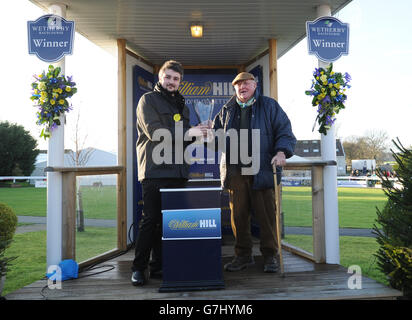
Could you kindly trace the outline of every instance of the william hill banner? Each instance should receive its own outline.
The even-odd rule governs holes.
[[[178,240],[201,239],[221,239],[221,225],[220,221],[221,213],[221,208],[212,208],[210,209],[193,209],[171,210],[162,210],[163,216],[163,240]]]

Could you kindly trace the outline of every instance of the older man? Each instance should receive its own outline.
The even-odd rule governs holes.
[[[238,271],[254,264],[254,259],[252,254],[251,219],[252,210],[260,226],[260,248],[264,261],[264,272],[277,272],[279,264],[278,259],[275,220],[273,165],[277,167],[278,182],[280,181],[281,167],[285,165],[287,159],[293,155],[296,140],[291,128],[291,124],[286,114],[274,99],[260,95],[256,90],[257,84],[253,75],[243,71],[237,75],[232,83],[236,93],[222,108],[215,118],[213,124],[213,129],[217,130],[222,129],[226,133],[234,130],[240,133],[239,137],[244,137],[244,140],[237,142],[227,139],[222,155],[220,166],[222,186],[229,191],[232,230],[235,237],[235,255],[234,260],[224,266],[226,271]],[[257,137],[260,150],[251,155],[252,147],[252,137]],[[241,154],[243,149],[247,151],[253,160],[259,163],[245,163],[241,160],[248,158]],[[259,168],[258,172],[243,170],[251,167]],[[238,143],[238,148],[231,148],[230,143]],[[241,159],[236,164],[232,159]],[[238,154],[234,154],[233,150],[237,150]],[[248,134],[242,135],[242,131]],[[248,147],[244,148],[245,143]]]

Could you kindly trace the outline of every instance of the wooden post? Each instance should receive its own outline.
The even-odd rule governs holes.
[[[325,229],[324,206],[324,198],[323,175],[323,166],[313,166],[311,171],[312,173],[312,208],[313,250],[313,255],[316,263],[326,263]]]
[[[126,168],[127,145],[126,144],[126,39],[117,39],[118,55],[118,165]],[[117,176],[119,177],[117,182],[118,186],[117,193],[118,218],[117,222],[118,234],[118,248],[121,250],[125,250],[127,246],[127,230],[126,218],[127,214],[126,193],[126,181],[124,171],[123,173]]]
[[[75,260],[75,238],[76,232],[75,228],[76,224],[76,176],[74,172],[68,172],[62,174],[62,237],[62,260],[67,259],[71,259]]]
[[[270,90],[270,96],[276,100],[278,100],[278,89],[277,68],[277,43],[276,39],[269,39],[269,68]]]

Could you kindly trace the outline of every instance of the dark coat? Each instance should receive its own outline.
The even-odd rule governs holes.
[[[137,128],[138,136],[136,146],[138,169],[138,180],[140,181],[146,178],[188,178],[189,174],[189,165],[184,162],[183,154],[184,148],[189,142],[182,142],[183,136],[181,138],[182,140],[178,142],[183,144],[183,148],[178,148],[179,153],[182,152],[179,156],[181,160],[176,161],[175,146],[175,124],[174,115],[180,112],[177,106],[165,93],[155,89],[156,90],[144,94],[140,99],[136,110],[137,116]],[[153,134],[158,129],[167,129],[171,133],[172,141],[172,163],[166,163],[158,164],[154,163],[152,156],[154,148],[163,141],[153,141]],[[189,109],[184,103],[184,98],[181,96],[183,107],[180,124],[183,128],[182,135],[190,128],[189,119]]]
[[[254,176],[253,183],[253,189],[265,189],[274,187],[273,170],[271,163],[271,159],[275,156],[278,151],[284,151],[286,158],[290,158],[293,154],[296,142],[296,139],[292,131],[290,120],[277,101],[271,98],[255,93],[256,102],[252,106],[250,129],[260,129],[260,151],[259,155],[260,167],[259,172]],[[214,130],[222,129],[225,133],[234,126],[232,126],[236,108],[240,108],[236,101],[236,96],[233,96],[222,108],[216,116],[214,120]],[[230,140],[227,136],[224,150],[222,150],[222,157],[220,163],[220,174],[223,188],[230,188],[230,169],[233,168],[226,163],[227,155],[230,149]],[[280,175],[281,169],[277,168],[278,180],[280,183]]]

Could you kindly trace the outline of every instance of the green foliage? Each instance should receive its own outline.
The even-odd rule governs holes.
[[[4,276],[7,273],[10,262],[16,258],[14,257],[5,257],[5,253],[6,249],[10,246],[13,236],[17,226],[17,217],[12,209],[6,205],[0,202],[0,277]]]
[[[4,176],[23,175],[28,176],[33,172],[35,160],[39,152],[36,141],[24,127],[16,124],[11,124],[7,122],[0,122],[0,176]]]
[[[0,239],[7,241],[12,239],[13,236],[17,226],[17,217],[13,210],[10,207],[3,203],[0,203]]]
[[[379,170],[377,173],[382,180],[384,191],[388,198],[387,204],[382,211],[377,208],[377,217],[376,222],[382,226],[381,230],[374,224],[374,233],[377,234],[377,241],[380,246],[376,254],[378,261],[378,265],[382,271],[388,278],[390,285],[395,288],[403,291],[404,295],[408,297],[412,297],[412,149],[407,149],[399,142],[392,141],[400,152],[391,151],[397,163],[397,176],[402,187],[397,187],[384,175]]]

